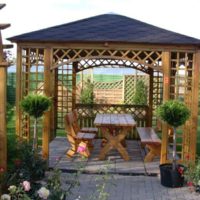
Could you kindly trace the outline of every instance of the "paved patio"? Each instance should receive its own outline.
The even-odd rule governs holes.
[[[50,158],[49,162],[50,168],[58,168],[66,172],[72,171],[76,170],[79,165],[84,165],[84,171],[88,173],[97,173],[106,166],[107,166],[109,172],[113,174],[134,175],[157,175],[159,172],[159,158],[156,158],[153,162],[147,163],[143,162],[145,154],[145,150],[140,147],[140,141],[127,140],[127,150],[130,157],[130,161],[124,161],[121,157],[118,151],[113,150],[109,152],[105,161],[98,160],[98,156],[100,151],[101,145],[101,141],[102,140],[98,139],[94,141],[94,149],[91,154],[91,158],[83,160],[78,154],[71,158],[66,157],[67,150],[70,146],[65,137],[58,137],[52,141],[50,145]]]
[[[134,176],[114,175],[111,179],[108,184],[106,184],[105,190],[108,194],[108,200],[200,200],[200,195],[196,193],[191,191],[188,187],[176,188],[168,188],[161,185],[159,176],[155,177],[149,176]],[[73,195],[68,200],[74,200],[78,199],[83,200],[89,200],[91,197],[91,200],[102,200],[101,198],[97,198],[101,195],[97,191],[98,187],[97,184],[103,184],[103,180],[102,176],[92,175],[87,175],[83,174],[80,178],[80,186],[73,191]]]
[[[140,143],[137,141],[127,141],[128,151],[131,161],[123,161],[117,151],[113,151],[108,154],[106,161],[99,161],[97,158],[100,149],[100,140],[95,140],[95,147],[90,158],[84,161],[77,155],[72,159],[66,158],[66,152],[69,147],[69,145],[65,137],[57,137],[50,145],[50,158],[49,163],[51,168],[58,168],[62,170],[63,187],[67,186],[65,182],[68,178],[70,172],[76,171],[81,165],[83,168],[83,174],[81,174],[79,178],[80,184],[77,188],[74,188],[73,193],[67,200],[103,200],[99,197],[101,194],[97,192],[100,186],[104,185],[106,189],[102,192],[109,194],[108,200],[193,200],[200,199],[200,195],[191,191],[188,187],[176,188],[169,188],[165,187],[160,184],[159,163],[159,157],[154,162],[148,163],[144,163],[143,160],[145,153],[140,147]],[[107,175],[99,175],[100,172],[106,168]],[[104,180],[108,178],[107,182]]]

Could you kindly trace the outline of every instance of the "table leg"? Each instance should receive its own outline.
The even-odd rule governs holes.
[[[131,159],[130,158],[127,151],[123,145],[122,143],[125,139],[126,135],[128,131],[128,128],[122,128],[122,129],[116,137],[117,141],[118,141],[115,146],[116,146],[116,148],[119,152],[123,158],[123,159],[127,161]]]
[[[117,149],[125,161],[126,160],[130,160],[130,156],[129,158],[128,153],[124,147],[123,148],[122,142],[125,138],[126,134],[128,130],[127,128],[122,128],[122,130],[119,130],[118,134],[115,136],[114,137],[110,128],[108,128],[102,127],[102,131],[104,132],[104,135],[107,140],[107,142],[103,148],[101,150],[99,157],[100,160],[104,160],[106,156],[107,153],[112,149]]]

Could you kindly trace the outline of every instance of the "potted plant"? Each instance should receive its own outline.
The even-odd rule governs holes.
[[[173,131],[173,150],[172,163],[170,164],[161,164],[160,166],[161,180],[161,184],[168,187],[178,187],[183,186],[184,179],[183,172],[184,168],[182,165],[178,165],[176,161],[176,130],[179,126],[183,125],[190,116],[190,112],[189,110],[183,102],[175,100],[169,100],[157,108],[156,112],[158,117],[163,121],[167,123],[172,127]]]
[[[47,97],[43,95],[33,94],[28,94],[21,102],[21,104],[22,110],[30,116],[34,117],[34,127],[33,144],[33,150],[37,148],[37,124],[38,118],[40,118],[44,113],[46,111],[50,108],[51,102],[50,98]]]

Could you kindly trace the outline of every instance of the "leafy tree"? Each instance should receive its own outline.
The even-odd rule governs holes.
[[[93,104],[94,102],[94,94],[93,92],[94,86],[91,82],[90,79],[88,79],[85,84],[81,93],[80,100],[81,103],[88,104]]]
[[[177,169],[176,168],[176,128],[184,124],[186,121],[190,116],[190,112],[189,110],[183,102],[175,100],[169,100],[157,108],[156,113],[158,117],[162,120],[166,122],[171,126],[173,127],[173,170]]]
[[[144,82],[143,80],[138,80],[136,83],[136,89],[135,93],[133,97],[133,103],[137,105],[146,105],[147,103],[147,87]]]
[[[21,107],[25,113],[27,113],[30,117],[34,117],[34,128],[33,145],[33,149],[36,149],[37,147],[37,122],[38,118],[40,118],[44,113],[46,111],[50,108],[51,102],[51,100],[47,97],[43,95],[33,94],[28,94],[21,102]]]

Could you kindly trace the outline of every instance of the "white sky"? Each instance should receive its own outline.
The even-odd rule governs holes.
[[[142,21],[173,31],[198,38],[200,39],[200,0],[5,0],[0,3],[7,3],[6,7],[0,10],[0,15],[1,23],[11,23],[11,27],[2,31],[2,35],[4,39],[12,36],[61,24],[92,16],[111,12],[123,15]],[[8,41],[4,41],[4,43],[9,43]]]

